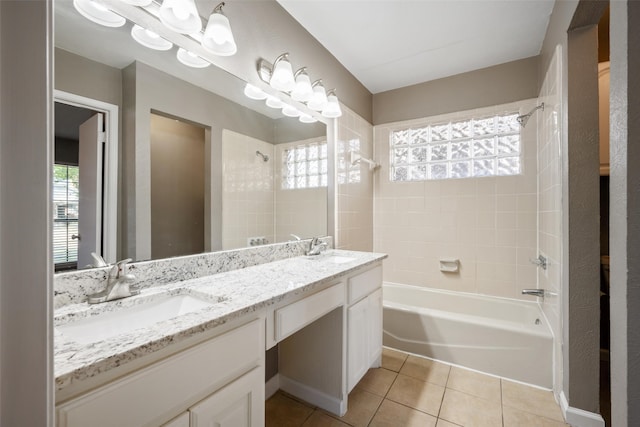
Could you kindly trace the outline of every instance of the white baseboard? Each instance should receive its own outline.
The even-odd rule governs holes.
[[[571,407],[568,404],[564,391],[561,391],[560,396],[560,406],[567,423],[574,427],[605,427],[605,423],[604,420],[600,414],[594,413],[580,409]]]
[[[347,407],[346,396],[341,400],[337,398],[303,384],[282,375],[279,375],[279,381],[280,389],[303,400],[332,413],[336,415],[342,416],[346,413]]]
[[[265,400],[269,399],[272,396],[280,389],[280,383],[279,374],[276,374],[268,380],[265,384]]]

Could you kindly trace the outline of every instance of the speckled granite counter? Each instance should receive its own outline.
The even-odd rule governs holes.
[[[112,302],[90,306],[85,303],[67,305],[56,310],[54,318],[54,370],[57,390],[61,390],[77,382],[93,377],[184,340],[281,301],[288,297],[317,289],[327,285],[333,280],[346,275],[355,270],[386,258],[384,254],[338,250],[330,250],[317,257],[295,257],[240,269],[165,285],[143,289],[140,295]],[[98,312],[113,311],[143,303],[160,294],[190,294],[204,299],[216,300],[223,299],[206,308],[108,339],[87,344],[80,344],[69,339],[57,327],[76,319],[92,315]],[[342,258],[340,263],[332,262],[332,256],[354,258],[346,262]]]

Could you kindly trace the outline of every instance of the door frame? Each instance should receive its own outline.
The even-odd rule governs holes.
[[[104,168],[103,173],[102,216],[102,239],[101,246],[103,259],[108,263],[113,263],[117,261],[117,229],[118,195],[118,164],[119,106],[112,104],[59,90],[54,90],[54,101],[73,106],[89,109],[104,114],[105,134]]]

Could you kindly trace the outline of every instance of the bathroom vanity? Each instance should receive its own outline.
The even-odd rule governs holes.
[[[265,376],[265,350],[278,345],[279,362],[277,378],[280,388],[340,416],[347,411],[347,394],[371,366],[380,366],[382,345],[382,261],[387,255],[359,252],[331,250],[314,257],[299,256],[188,280],[145,288],[139,295],[90,307],[85,303],[64,305],[56,310],[55,324],[56,417],[58,426],[198,426],[209,425],[234,426],[259,426],[264,424]],[[91,328],[105,330],[108,323],[115,331],[91,334]]]

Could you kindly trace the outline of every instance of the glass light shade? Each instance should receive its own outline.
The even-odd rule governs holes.
[[[267,98],[267,94],[264,91],[257,87],[249,83],[248,82],[245,86],[244,91],[245,96],[246,96],[251,99],[258,100],[263,100]]]
[[[164,0],[160,8],[160,20],[165,26],[173,31],[184,34],[190,34],[200,32],[202,25],[201,19],[198,13],[194,0]]]
[[[192,52],[186,50],[182,48],[179,48],[177,54],[177,59],[183,64],[190,67],[195,68],[205,68],[212,64],[203,58]]]
[[[269,95],[267,95],[266,101],[266,105],[272,108],[276,108],[279,109],[283,107],[284,103],[279,98]]]
[[[313,94],[310,100],[308,101],[307,106],[311,109],[317,111],[322,111],[325,107],[327,103],[327,97],[324,86],[320,83],[315,83],[313,90]]]
[[[212,13],[208,21],[202,40],[202,46],[209,51],[220,56],[229,56],[233,55],[237,52],[237,48],[229,22],[228,18],[224,15],[220,13]]]
[[[302,114],[301,113],[296,107],[289,105],[285,104],[282,110],[283,115],[287,116],[288,117],[298,117]]]
[[[136,6],[147,6],[152,3],[152,0],[122,0],[123,2]]]
[[[322,110],[322,116],[329,118],[336,118],[341,117],[342,113],[337,96],[331,92],[327,98],[327,102],[325,106]]]
[[[310,100],[313,94],[313,89],[308,74],[304,71],[299,71],[295,79],[295,85],[291,93],[291,97],[295,100],[301,102],[306,102]]]
[[[295,87],[295,82],[292,67],[285,54],[276,60],[269,83],[273,88],[280,91],[289,92]]]
[[[151,49],[163,51],[171,49],[173,46],[173,44],[152,31],[144,28],[136,24],[134,24],[131,31],[131,35],[134,40],[140,44],[146,47]]]
[[[300,115],[299,120],[300,122],[305,123],[313,123],[317,122],[317,118],[316,120],[313,116],[304,113]]]
[[[73,4],[75,8],[81,15],[95,23],[108,27],[121,27],[126,23],[126,19],[114,12],[108,9],[101,0],[74,0]]]

